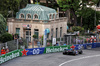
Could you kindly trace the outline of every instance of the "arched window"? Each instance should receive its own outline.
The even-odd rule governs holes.
[[[31,15],[29,13],[27,16],[28,19],[31,19]]]
[[[55,19],[55,14],[53,14],[53,19]]]
[[[59,17],[57,13],[56,15],[56,19],[60,18]]]
[[[24,18],[24,14],[22,14],[21,13],[20,18]]]
[[[50,13],[49,18],[50,19],[52,19],[52,15]]]
[[[34,16],[35,21],[36,20],[38,19],[38,15],[36,13]]]

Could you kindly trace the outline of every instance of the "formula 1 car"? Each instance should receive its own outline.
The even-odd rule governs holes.
[[[75,55],[82,54],[84,52],[80,49],[76,50],[70,49],[64,49],[63,54],[64,55]]]

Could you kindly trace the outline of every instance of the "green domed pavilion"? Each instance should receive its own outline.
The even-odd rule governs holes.
[[[47,7],[37,4],[26,4],[28,5],[24,8],[19,10],[20,11],[16,13],[16,18],[19,19],[25,19],[38,20],[48,20],[57,18],[57,14],[56,10],[51,8]]]

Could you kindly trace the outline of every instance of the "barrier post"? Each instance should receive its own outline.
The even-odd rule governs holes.
[[[17,40],[17,51],[18,49],[18,38]]]
[[[27,41],[27,49],[28,47],[28,43],[29,43],[28,39],[26,39]]]

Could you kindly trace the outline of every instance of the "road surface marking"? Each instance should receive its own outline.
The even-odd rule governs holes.
[[[100,54],[98,55],[96,55],[88,56],[76,59],[73,59],[60,64],[59,66],[61,66],[68,63],[79,60],[89,58],[96,57],[100,56]]]

